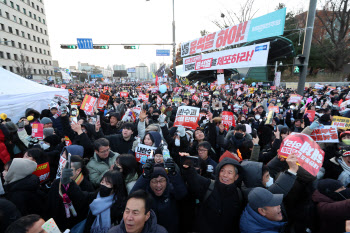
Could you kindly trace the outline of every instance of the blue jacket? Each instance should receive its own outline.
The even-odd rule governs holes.
[[[251,208],[248,203],[241,217],[240,222],[240,227],[241,233],[278,233],[283,232],[284,226],[287,222],[281,222],[271,221],[264,217],[259,214]]]

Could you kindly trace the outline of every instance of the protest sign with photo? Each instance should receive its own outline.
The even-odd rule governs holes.
[[[222,114],[222,122],[225,127],[225,130],[228,130],[231,126],[235,127],[236,126],[235,121],[235,119],[232,112],[227,111],[223,111]]]
[[[224,47],[256,40],[269,37],[281,35],[283,34],[285,21],[286,12],[286,8],[275,11],[257,18],[252,19],[230,27],[224,29],[220,31],[214,32],[197,39],[181,43],[181,57],[189,56],[194,54],[199,53],[206,51],[220,48]]]
[[[349,129],[350,127],[350,118],[337,116],[333,116],[332,125],[336,126],[341,129]]]
[[[149,146],[139,143],[135,150],[135,153],[136,161],[142,163],[140,164],[145,164],[147,159],[150,155],[152,150],[153,150],[153,154],[157,148],[155,147]]]
[[[324,152],[316,142],[309,136],[305,134],[300,133],[296,133],[288,136],[282,141],[281,146],[279,150],[279,155],[280,155],[286,158],[292,153],[296,154],[299,163],[301,167],[302,167],[312,175],[316,176],[323,164],[324,158]]]
[[[43,124],[39,123],[33,123],[32,126],[32,135],[30,136],[35,137],[39,139],[43,139]]]
[[[183,68],[184,72],[189,71],[209,70],[224,69],[240,68],[249,67],[258,67],[267,65],[267,61],[269,50],[270,42],[264,43],[242,47],[226,50],[205,54],[200,55],[187,58],[184,58],[183,64]]]
[[[310,122],[313,122],[315,117],[315,113],[317,113],[313,110],[306,110],[305,112],[305,116],[307,114],[308,119],[309,117]]]
[[[192,98],[195,102],[196,101],[199,99],[198,96],[194,95],[193,94]]]
[[[194,107],[182,106],[178,108],[174,125],[176,127],[181,125],[187,128],[195,130],[198,126],[199,116],[200,108]]]
[[[81,108],[83,110],[88,113],[93,113],[93,108],[97,101],[97,98],[93,97],[89,95],[85,95],[85,96],[82,103]]]
[[[97,102],[97,109],[101,109],[105,106],[107,105],[109,98],[109,96],[101,93],[99,98]]]
[[[310,136],[317,142],[328,143],[339,143],[338,135],[336,126],[321,126],[324,128],[320,128],[313,130]]]

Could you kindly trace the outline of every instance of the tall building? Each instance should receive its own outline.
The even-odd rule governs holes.
[[[0,0],[0,63],[1,67],[24,77],[29,77],[37,80],[46,79],[50,76],[54,75],[54,71],[52,62],[46,18],[43,0]]]
[[[123,64],[121,65],[113,65],[113,70],[126,70],[126,66]]]
[[[148,79],[149,75],[148,68],[144,63],[140,63],[140,65],[138,66],[136,66],[136,78],[138,78],[138,80],[144,80]]]
[[[153,73],[151,72],[155,73],[157,70],[157,63],[154,62],[150,64],[150,72]]]

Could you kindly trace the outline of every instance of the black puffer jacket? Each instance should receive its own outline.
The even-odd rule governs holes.
[[[198,227],[199,232],[204,233],[220,232],[221,233],[232,233],[239,232],[239,221],[242,208],[237,187],[238,181],[239,179],[234,183],[230,185],[225,185],[219,181],[219,174],[222,167],[226,165],[230,164],[236,167],[240,174],[241,166],[237,161],[230,158],[225,158],[216,166],[216,179],[214,188],[209,197],[205,201],[204,198],[209,188],[211,182],[210,180],[199,175],[192,167],[184,170],[184,176],[187,183],[189,192],[202,202],[199,209],[197,219]]]
[[[40,181],[38,177],[32,174],[22,179],[6,185],[4,185],[5,193],[5,198],[14,203],[23,216],[31,214],[35,214],[42,215],[44,211],[46,199],[44,194],[39,190]]]

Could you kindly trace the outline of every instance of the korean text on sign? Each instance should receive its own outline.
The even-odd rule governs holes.
[[[140,162],[141,164],[145,164],[147,159],[150,156],[152,149],[154,153],[157,148],[155,147],[153,147],[142,144],[138,144],[138,145],[135,150],[135,154],[137,162]]]
[[[225,112],[222,112],[222,122],[225,127],[226,131],[227,130],[232,126],[236,126],[235,121],[235,119],[232,112],[227,111],[223,111]]]
[[[174,125],[176,127],[181,125],[187,128],[189,128],[195,130],[198,126],[199,116],[200,108],[194,107],[182,106],[178,108],[178,109]]]
[[[336,126],[323,126],[323,128],[313,130],[310,136],[312,138],[317,142],[328,143],[339,143],[338,135]]]
[[[349,129],[350,127],[350,118],[343,117],[337,116],[333,116],[332,125],[335,126],[336,126],[341,129]]]

